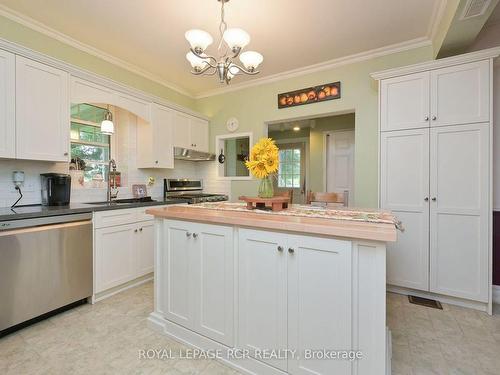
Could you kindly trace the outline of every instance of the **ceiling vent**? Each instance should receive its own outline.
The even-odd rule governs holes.
[[[460,19],[461,20],[465,20],[476,17],[481,16],[485,13],[489,6],[491,2],[491,0],[468,0],[465,7],[464,11]]]

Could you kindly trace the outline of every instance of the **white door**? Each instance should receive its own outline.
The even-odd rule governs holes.
[[[191,119],[190,138],[191,142],[190,143],[194,149],[201,151],[208,152],[209,148],[209,132],[208,121],[193,117]]]
[[[234,319],[233,303],[234,299],[234,267],[233,260],[234,252],[232,227],[203,224],[198,224],[193,235],[193,258],[194,262],[191,276],[194,281],[195,330],[205,336],[231,347],[234,345],[233,329]]]
[[[15,55],[0,49],[0,157],[5,158],[15,158],[15,85]]]
[[[190,128],[191,124],[191,116],[184,114],[185,113],[175,111],[174,114],[173,132],[173,136],[174,146],[192,149],[191,142]]]
[[[351,201],[354,195],[354,163],[355,141],[355,134],[354,130],[345,131],[331,132],[326,134],[326,192],[348,192],[348,200]]]
[[[428,265],[429,261],[429,128],[426,129],[386,132],[381,132],[380,149],[380,204],[381,208],[390,210],[403,222],[405,230],[398,234],[397,242],[387,244],[387,284],[429,291],[429,285]]]
[[[185,327],[192,329],[194,328],[194,317],[193,294],[194,283],[192,278],[193,274],[193,237],[192,235],[195,231],[195,224],[181,221],[165,221],[163,233],[165,233],[166,246],[161,265],[165,273],[165,283],[163,301],[164,302],[163,311],[166,318]]]
[[[136,267],[137,277],[139,277],[150,273],[154,271],[154,221],[147,221],[138,223],[138,239],[136,249]]]
[[[289,236],[286,252],[288,259],[288,347],[297,351],[299,358],[289,359],[288,364],[288,374],[326,375],[335,374],[351,374],[352,361],[346,360],[306,359],[303,354],[308,349],[344,348],[346,350],[352,348],[352,325],[351,318],[352,314],[351,246],[351,242],[332,239],[302,236]]]
[[[437,293],[484,302],[488,302],[488,260],[489,206],[489,123],[432,128],[431,132],[430,194],[431,198],[430,209],[430,255],[430,290]]]
[[[431,126],[438,126],[464,124],[489,121],[490,113],[490,62],[489,60],[459,65],[431,71]]]
[[[104,228],[96,229],[95,234],[96,258],[95,262],[96,266],[96,293],[100,292],[124,283],[136,277],[135,257],[137,238],[137,228],[136,224],[130,224]]]
[[[174,111],[164,106],[154,105],[152,107],[152,122],[151,126],[153,127],[152,138],[153,149],[152,151],[153,161],[156,168],[174,168],[173,149],[173,131]]]
[[[247,349],[253,354],[255,350],[274,349],[282,349],[287,348],[287,306],[286,283],[286,235],[267,231],[260,231],[245,229],[239,229],[238,270],[238,348]],[[286,372],[287,362],[281,359],[268,359],[265,362]]]
[[[429,126],[429,110],[430,94],[429,87],[430,76],[429,72],[425,72],[383,80],[381,82],[381,131],[387,131],[420,128]]]
[[[68,156],[70,124],[69,82],[68,73],[16,55],[16,140],[17,158],[24,159],[55,161],[68,161]]]

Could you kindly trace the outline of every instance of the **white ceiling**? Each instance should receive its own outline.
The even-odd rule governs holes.
[[[256,50],[264,55],[260,78],[370,50],[429,36],[435,16],[443,0],[317,0],[301,1],[279,0],[231,0],[226,6],[226,20],[229,27],[241,27],[249,33],[252,39],[247,49]],[[102,51],[156,77],[161,81],[171,83],[195,95],[221,87],[216,77],[194,77],[189,73],[190,67],[185,58],[188,46],[184,36],[185,31],[192,28],[202,28],[217,38],[220,7],[216,0],[24,0],[0,0],[0,3],[23,16],[31,18],[86,45]],[[232,83],[248,80],[252,77],[236,77]],[[213,53],[216,47],[214,43],[208,50]]]

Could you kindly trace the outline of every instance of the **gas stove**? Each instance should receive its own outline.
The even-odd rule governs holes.
[[[208,202],[227,201],[229,196],[222,194],[211,194],[203,192],[203,180],[179,179],[164,179],[164,197],[171,199],[187,200],[188,204],[192,204]]]

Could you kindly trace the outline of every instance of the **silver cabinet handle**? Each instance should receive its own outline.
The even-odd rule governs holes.
[[[158,160],[157,161],[156,159],[155,164],[158,164]]]
[[[187,238],[191,237],[192,233],[188,232],[186,232],[186,237],[189,237]]]
[[[292,254],[296,251],[292,248],[288,248],[288,252],[291,254]]]
[[[136,233],[139,231],[136,229],[133,231]]]
[[[193,233],[193,238],[197,238],[198,236],[198,234],[197,233]]]
[[[437,120],[437,116],[433,116],[432,119],[433,121]]]
[[[68,152],[66,152],[65,151],[64,156],[68,156]]]
[[[424,200],[426,202],[430,201],[429,200],[429,197],[425,197]]]
[[[425,116],[424,121],[427,121],[425,122],[429,121],[429,116]]]
[[[283,251],[283,247],[282,246],[278,246],[277,249],[280,253],[281,252]]]
[[[143,230],[142,226],[139,230],[141,233]]]
[[[433,201],[435,202],[437,199],[436,197],[433,197],[432,200]]]

